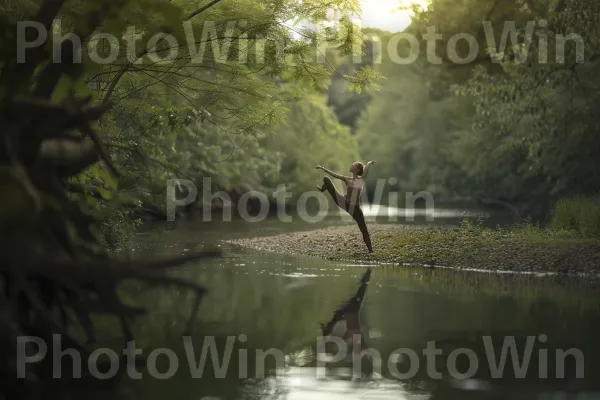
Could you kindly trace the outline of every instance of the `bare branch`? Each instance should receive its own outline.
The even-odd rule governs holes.
[[[109,169],[115,176],[120,177],[121,175],[112,163],[109,156],[101,142],[96,134],[93,130],[89,125],[84,125],[80,128],[81,132],[90,138],[96,147],[97,153],[98,151],[99,156]]]
[[[218,3],[222,1],[223,0],[212,0],[212,1],[204,6],[193,12],[189,14],[188,15],[185,20],[186,21],[187,21],[193,18],[199,14],[212,7]]]

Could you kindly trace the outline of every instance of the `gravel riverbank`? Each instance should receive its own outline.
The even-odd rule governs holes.
[[[600,240],[579,238],[567,233],[555,233],[543,231],[536,228],[499,230],[467,226],[452,229],[432,228],[420,228],[397,225],[369,225],[375,254],[368,254],[360,233],[356,225],[346,225],[305,232],[286,233],[274,236],[235,240],[230,243],[258,250],[284,254],[319,257],[331,260],[382,263],[407,264],[450,267],[493,271],[540,272],[596,275],[600,274]]]

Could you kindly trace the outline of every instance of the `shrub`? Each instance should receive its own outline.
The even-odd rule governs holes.
[[[550,228],[554,230],[570,230],[575,231],[585,237],[589,237],[600,238],[600,199],[597,197],[575,197],[577,198],[563,199],[558,201],[551,213],[550,222]]]

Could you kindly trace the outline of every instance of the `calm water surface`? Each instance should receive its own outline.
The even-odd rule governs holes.
[[[600,399],[600,299],[595,282],[547,277],[525,277],[397,267],[379,267],[329,262],[325,260],[259,253],[225,244],[226,240],[242,237],[271,235],[291,230],[316,228],[306,223],[285,224],[275,220],[268,220],[260,223],[179,221],[176,225],[149,226],[134,240],[132,255],[141,258],[164,257],[217,247],[223,250],[223,257],[188,266],[179,274],[208,288],[191,335],[196,364],[204,345],[213,339],[220,361],[224,361],[229,341],[230,363],[216,379],[215,369],[208,358],[201,379],[193,379],[182,340],[191,308],[191,298],[185,291],[167,289],[138,293],[135,287],[127,292],[138,301],[143,301],[153,313],[135,326],[139,346],[148,349],[167,347],[176,351],[180,366],[173,378],[161,380],[146,376],[141,380],[126,382],[127,389],[149,399],[332,399],[496,399],[569,400]],[[350,358],[317,362],[317,340],[324,332],[342,343],[341,349],[351,355],[349,343],[344,341],[349,332],[382,363],[380,369],[368,356],[355,363]],[[493,378],[489,368],[490,357],[499,358],[505,338],[514,337],[519,357],[523,359],[528,339],[532,344],[524,378],[516,378],[510,355],[501,379]],[[564,365],[564,378],[557,378],[557,350],[577,349],[584,358],[583,365],[576,365],[576,356],[567,356]],[[441,353],[429,362],[422,352],[432,340]],[[275,349],[284,357],[278,364],[274,355],[261,362],[257,351]],[[447,211],[436,221],[452,223],[461,215]],[[167,371],[166,357],[157,358],[158,371]],[[457,348],[468,349],[469,355],[449,356]],[[341,223],[336,219],[328,218],[318,226]],[[363,374],[353,376],[352,368],[359,365]],[[337,353],[338,345],[326,346],[328,352]],[[460,379],[459,373],[469,373],[469,379]],[[488,348],[484,344],[484,337],[489,337]],[[584,378],[577,378],[578,367]]]

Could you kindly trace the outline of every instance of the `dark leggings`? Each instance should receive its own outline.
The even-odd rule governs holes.
[[[373,253],[370,236],[364,217],[363,213],[359,205],[352,204],[348,203],[344,196],[338,192],[330,177],[324,177],[324,183],[320,191],[328,191],[336,204],[350,214],[357,223],[362,234],[365,243],[370,253]]]

